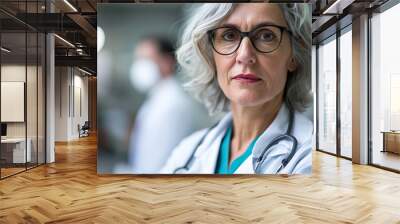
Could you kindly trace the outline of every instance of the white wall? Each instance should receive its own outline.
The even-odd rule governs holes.
[[[70,84],[68,73],[69,69],[66,67],[56,67],[55,70],[55,141],[68,141],[68,121],[69,113],[68,109],[69,105],[68,100],[69,100],[68,91],[69,82]]]
[[[78,124],[83,125],[85,121],[88,121],[88,78],[87,76],[75,75],[74,78],[74,87],[75,93],[74,91],[75,97],[74,95],[75,105],[74,109],[75,111],[74,116],[72,122],[72,135],[74,136],[78,136],[78,130],[77,128]],[[78,73],[81,74],[83,73]]]
[[[56,67],[55,100],[55,116],[56,124],[55,141],[67,141],[79,138],[78,128],[78,124],[83,125],[88,119],[88,77],[75,68],[69,67]],[[80,105],[81,107],[81,114],[80,111]]]

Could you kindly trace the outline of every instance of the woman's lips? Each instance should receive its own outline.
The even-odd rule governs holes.
[[[253,74],[239,74],[235,76],[231,79],[238,81],[248,83],[254,83],[262,80],[255,75]]]

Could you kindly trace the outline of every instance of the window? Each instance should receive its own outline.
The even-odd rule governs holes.
[[[345,29],[340,37],[340,151],[341,156],[352,158],[352,38],[351,25],[349,27]]]
[[[328,152],[336,154],[336,75],[336,40],[334,35],[331,39],[319,46],[318,51],[318,109],[318,140],[318,149]]]
[[[398,100],[400,95],[400,70],[398,58],[398,52],[400,52],[400,46],[398,41],[400,38],[400,27],[397,25],[400,20],[400,3],[382,13],[373,15],[371,19],[371,54],[371,94],[370,105],[371,129],[372,151],[371,158],[373,164],[393,169],[400,170],[400,101]]]

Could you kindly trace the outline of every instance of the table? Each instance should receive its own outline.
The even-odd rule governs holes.
[[[400,131],[384,131],[380,132],[383,133],[383,148],[382,152],[390,152],[398,154],[400,154]]]
[[[1,157],[6,160],[6,163],[20,163],[31,162],[31,147],[32,143],[30,138],[27,138],[25,143],[25,138],[7,138],[5,139],[1,139]],[[25,152],[25,148],[26,142],[28,143]]]

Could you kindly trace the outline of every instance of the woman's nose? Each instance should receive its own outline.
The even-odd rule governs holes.
[[[242,41],[237,51],[237,55],[236,60],[238,63],[247,64],[254,64],[256,61],[256,53],[254,48],[249,38],[247,36],[247,38],[245,37]]]

